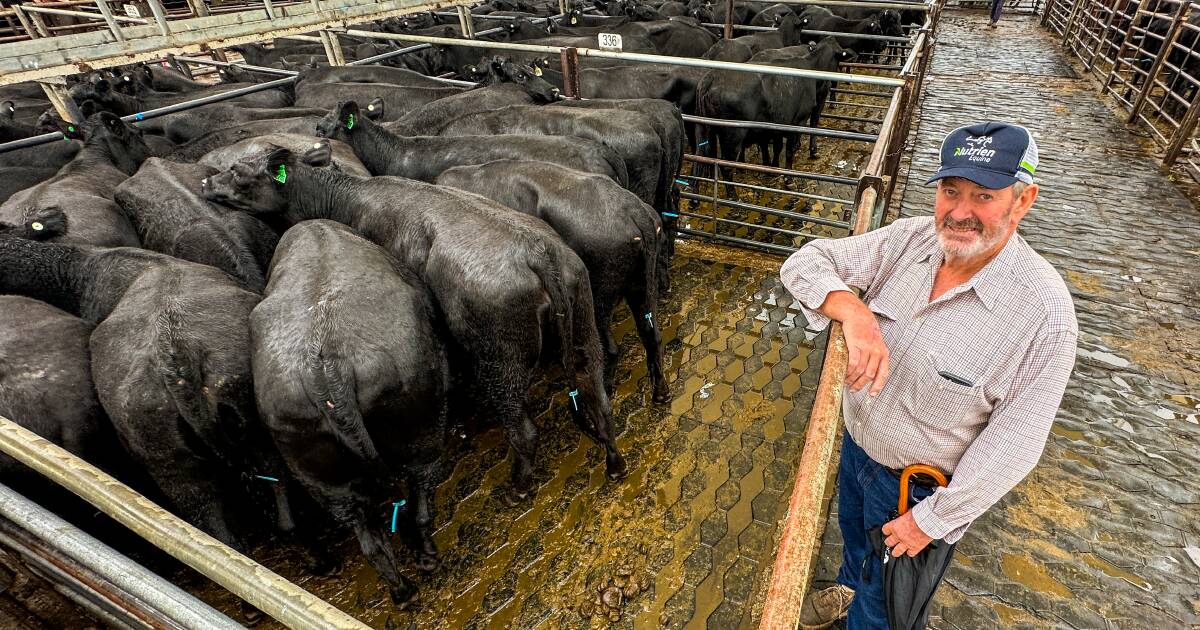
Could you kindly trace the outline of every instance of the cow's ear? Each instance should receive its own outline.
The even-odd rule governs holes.
[[[358,104],[354,101],[347,101],[338,104],[338,122],[348,131],[353,130],[360,122],[360,112]]]
[[[66,234],[68,227],[68,220],[62,209],[57,205],[36,210],[26,217],[23,225],[25,238],[38,241],[47,240]]]
[[[65,121],[55,115],[50,119],[58,130],[63,133],[64,137],[68,139],[83,140],[84,136],[81,125],[73,122]]]
[[[490,71],[494,74],[498,76],[504,76],[503,67],[504,63],[502,59],[498,57],[489,60],[489,65]]]
[[[4,118],[12,121],[15,115],[15,106],[14,102],[10,100],[7,100],[0,103],[0,118]]]
[[[99,79],[94,83],[94,87],[96,92],[101,94],[109,92],[111,86],[110,82],[106,79]]]
[[[332,160],[332,149],[328,140],[323,140],[316,143],[302,156],[301,160],[304,164],[315,167],[321,167],[328,166]]]
[[[774,17],[773,21],[773,25],[777,27],[780,26],[783,21],[783,16],[784,15],[778,14]]]
[[[840,58],[844,61],[848,60],[852,58],[854,53],[849,50],[844,50],[839,53]]]
[[[368,105],[366,115],[370,120],[378,120],[384,115],[384,99],[376,97]]]
[[[288,149],[272,145],[272,148],[266,156],[265,165],[265,172],[275,181],[280,184],[285,184],[289,176],[286,168],[286,164],[292,154]]]

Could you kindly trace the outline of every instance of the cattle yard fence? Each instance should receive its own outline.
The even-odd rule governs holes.
[[[1200,111],[1200,4],[1189,0],[1050,0],[1039,19],[1042,25],[1061,38],[1063,49],[1081,61],[1085,70],[1101,83],[1102,90],[1126,112],[1126,122],[1142,128],[1161,151],[1161,163],[1166,168],[1179,167],[1200,181],[1200,140],[1197,136],[1197,122]]]
[[[295,82],[293,71],[251,67],[228,60],[217,47],[320,30],[331,65],[374,63],[439,45],[477,46],[559,56],[569,97],[579,97],[578,84],[570,80],[589,59],[615,59],[638,64],[659,64],[834,81],[830,106],[835,109],[821,118],[837,125],[812,127],[687,116],[688,125],[737,126],[758,130],[817,135],[828,141],[855,143],[864,148],[865,157],[855,176],[799,170],[746,161],[722,159],[694,149],[685,155],[686,167],[677,182],[680,194],[679,231],[684,235],[780,254],[792,252],[811,239],[862,233],[878,227],[891,199],[906,142],[929,65],[944,0],[925,3],[885,3],[892,7],[924,10],[927,19],[900,38],[892,38],[881,63],[848,64],[847,72],[825,72],[606,50],[434,38],[354,30],[350,24],[376,18],[326,14],[316,1],[285,6],[265,0],[265,11],[303,19],[306,26],[277,27],[270,21],[259,23],[257,32],[216,33],[212,39],[183,44],[162,33],[135,29],[161,29],[161,25],[121,27],[125,35],[135,34],[148,40],[126,47],[126,53],[93,58],[101,68],[153,58],[183,67],[237,65],[281,76],[278,80],[124,117],[132,123]],[[826,357],[760,626],[772,629],[795,628],[825,520],[825,489],[836,462],[836,443],[840,428],[840,384],[845,374],[846,350],[835,325],[830,334]],[[0,448],[89,499],[100,487],[117,488],[116,481],[67,481],[64,475],[87,467],[67,454],[39,455],[29,445],[45,440],[16,434],[18,427],[0,419]],[[414,45],[346,64],[336,38],[342,35],[414,41]],[[272,582],[268,585],[238,585],[231,590],[274,616],[288,612],[269,601],[281,596],[305,598],[291,584]],[[392,6],[405,5],[405,13],[453,3],[422,3],[400,0],[394,5],[377,2],[373,15],[391,14]],[[62,139],[56,132],[0,145],[0,152]],[[20,58],[18,72],[34,69],[56,51],[47,45],[34,60]],[[881,3],[786,0],[788,4],[834,4],[882,8]],[[781,208],[756,202],[762,196],[787,197],[793,206]],[[219,583],[244,557],[224,567],[208,562]],[[115,43],[118,30],[87,32],[104,44]],[[52,89],[46,91],[65,119],[76,119]],[[136,516],[129,521],[137,533],[147,536],[148,517]],[[470,13],[461,12],[463,32],[480,36],[489,31],[473,32]],[[6,46],[47,43],[52,37],[0,44],[0,58]],[[165,513],[154,516],[173,527],[187,525]],[[0,67],[0,85],[13,82],[10,68]],[[64,66],[41,75],[51,80],[69,73]],[[232,551],[209,539],[204,545],[225,555]],[[101,509],[115,516],[124,509],[110,502]],[[833,207],[833,214],[810,212],[815,207]],[[170,541],[154,539],[155,544],[170,548]],[[737,197],[738,190],[750,196],[750,201]],[[188,532],[183,539],[203,534]],[[293,627],[316,627],[297,622]]]

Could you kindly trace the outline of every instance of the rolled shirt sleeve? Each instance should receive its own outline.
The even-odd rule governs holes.
[[[830,292],[849,291],[851,286],[864,290],[871,284],[881,266],[898,223],[889,226],[856,236],[834,239],[821,239],[810,242],[789,257],[781,267],[780,276],[785,287],[798,301],[811,330],[818,331],[825,329],[831,320],[818,311]]]
[[[1040,458],[1072,370],[1076,353],[1077,333],[1073,330],[1059,330],[1040,334],[1035,338],[1014,377],[1013,383],[1006,396],[993,410],[987,425],[962,456],[949,485],[939,489],[912,509],[914,519],[919,528],[930,537],[954,542],[961,538],[967,527],[1014,487],[1032,471]]]

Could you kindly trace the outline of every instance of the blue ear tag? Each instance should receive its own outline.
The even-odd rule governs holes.
[[[567,393],[571,399],[574,408],[577,412],[579,409],[577,401],[577,397],[580,391],[576,390],[572,390]]]
[[[396,531],[397,525],[398,515],[400,508],[406,505],[406,500],[402,499],[399,501],[393,503],[393,512],[391,522],[391,532],[393,535]]]
[[[273,179],[278,182],[282,184],[286,183],[287,177],[285,165],[281,164],[279,167],[277,172]]]
[[[279,482],[279,479],[274,477],[261,475],[254,475],[255,478],[270,482],[275,483]]]
[[[355,124],[355,117],[353,114],[349,114],[347,119],[346,126],[347,130],[351,130]]]

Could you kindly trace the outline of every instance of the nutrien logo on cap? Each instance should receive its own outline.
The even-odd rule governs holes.
[[[971,161],[991,162],[992,158],[996,155],[996,150],[987,148],[993,141],[993,136],[967,136],[965,141],[971,147],[957,147],[954,154],[956,156],[965,156]]]

